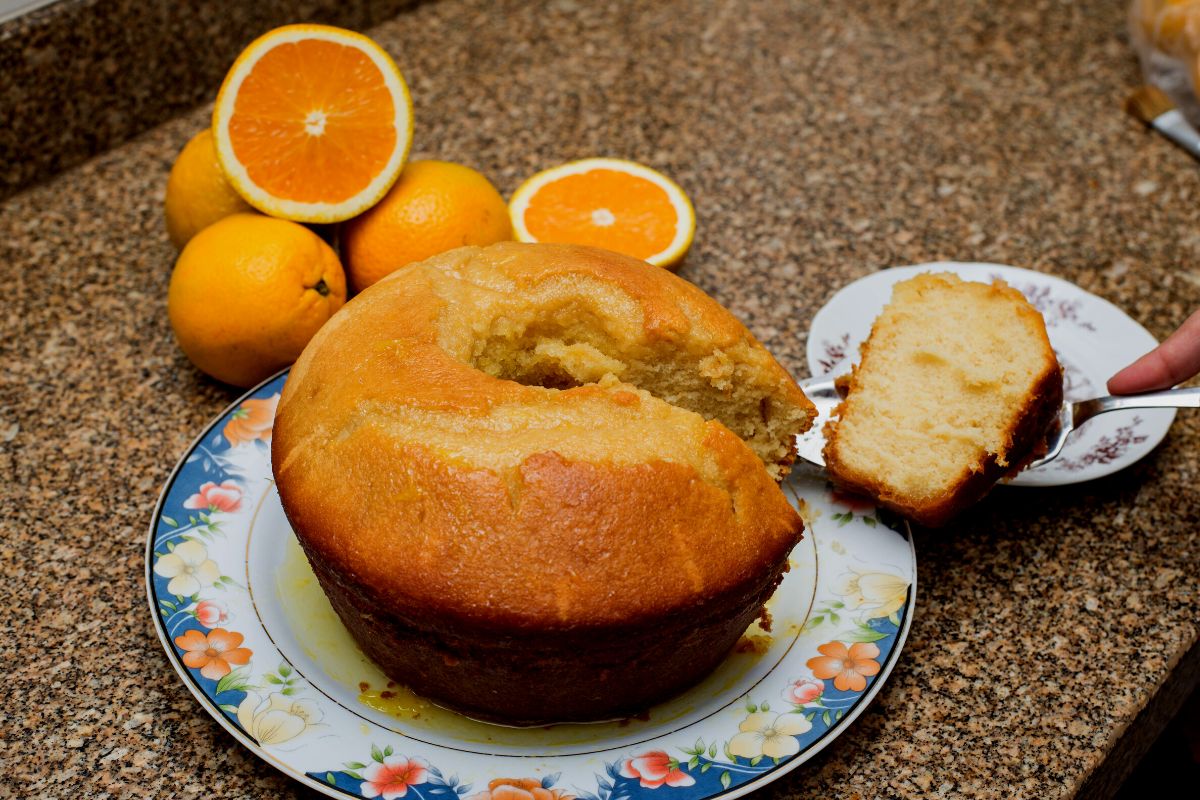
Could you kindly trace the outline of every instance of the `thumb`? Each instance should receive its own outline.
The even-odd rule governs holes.
[[[1176,331],[1157,347],[1114,375],[1108,380],[1107,389],[1112,394],[1131,394],[1168,388],[1189,379],[1200,372],[1200,311],[1195,311]]]

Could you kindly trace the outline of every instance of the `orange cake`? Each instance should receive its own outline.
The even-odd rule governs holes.
[[[877,319],[848,384],[848,393],[826,429],[825,460],[833,480],[925,525],[937,526],[982,497],[1003,474],[1020,466],[1043,439],[1062,401],[1061,370],[1046,333],[1044,319],[1021,294],[1000,281],[990,284],[964,281],[952,274],[923,274],[895,285],[891,301]]]
[[[521,723],[609,718],[637,712],[699,680],[727,654],[777,586],[803,525],[777,485],[793,459],[793,436],[809,427],[815,410],[785,371],[735,318],[699,289],[666,271],[608,251],[562,245],[508,243],[452,251],[395,272],[351,301],[315,336],[289,375],[272,436],[274,472],[285,511],[326,593],[363,650],[391,676],[437,702],[481,718]]]

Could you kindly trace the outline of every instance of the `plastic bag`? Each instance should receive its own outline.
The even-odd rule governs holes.
[[[1145,82],[1163,90],[1194,128],[1200,129],[1200,102],[1196,90],[1200,83],[1200,0],[1132,0],[1129,21],[1131,38],[1139,57]]]

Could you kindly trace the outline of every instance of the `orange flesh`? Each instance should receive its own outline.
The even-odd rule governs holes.
[[[530,200],[524,215],[525,226],[537,241],[597,246],[638,258],[645,259],[666,249],[675,238],[678,216],[666,191],[651,180],[611,169],[594,169],[587,172],[561,177],[540,188]]]
[[[354,48],[333,42],[311,39],[277,46],[262,56],[240,86],[229,124],[230,140],[237,160],[246,167],[251,181],[275,197],[301,202],[341,202],[363,191],[384,168],[396,147],[395,106],[379,69],[366,54]]]

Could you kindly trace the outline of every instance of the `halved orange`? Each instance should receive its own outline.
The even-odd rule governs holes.
[[[509,205],[515,236],[519,241],[569,243],[601,247],[635,257],[659,266],[672,267],[683,259],[693,239],[695,228],[695,214],[690,200],[678,185],[661,173],[632,161],[607,158],[592,158],[572,162],[540,172],[521,185],[512,196]]]
[[[278,27],[249,44],[231,67],[220,90],[213,115],[213,129],[219,161],[232,186],[248,203],[270,215],[303,222],[337,222],[357,215],[382,198],[400,174],[412,140],[412,107],[408,89],[397,65],[379,45],[361,34],[331,26],[303,24]]]

